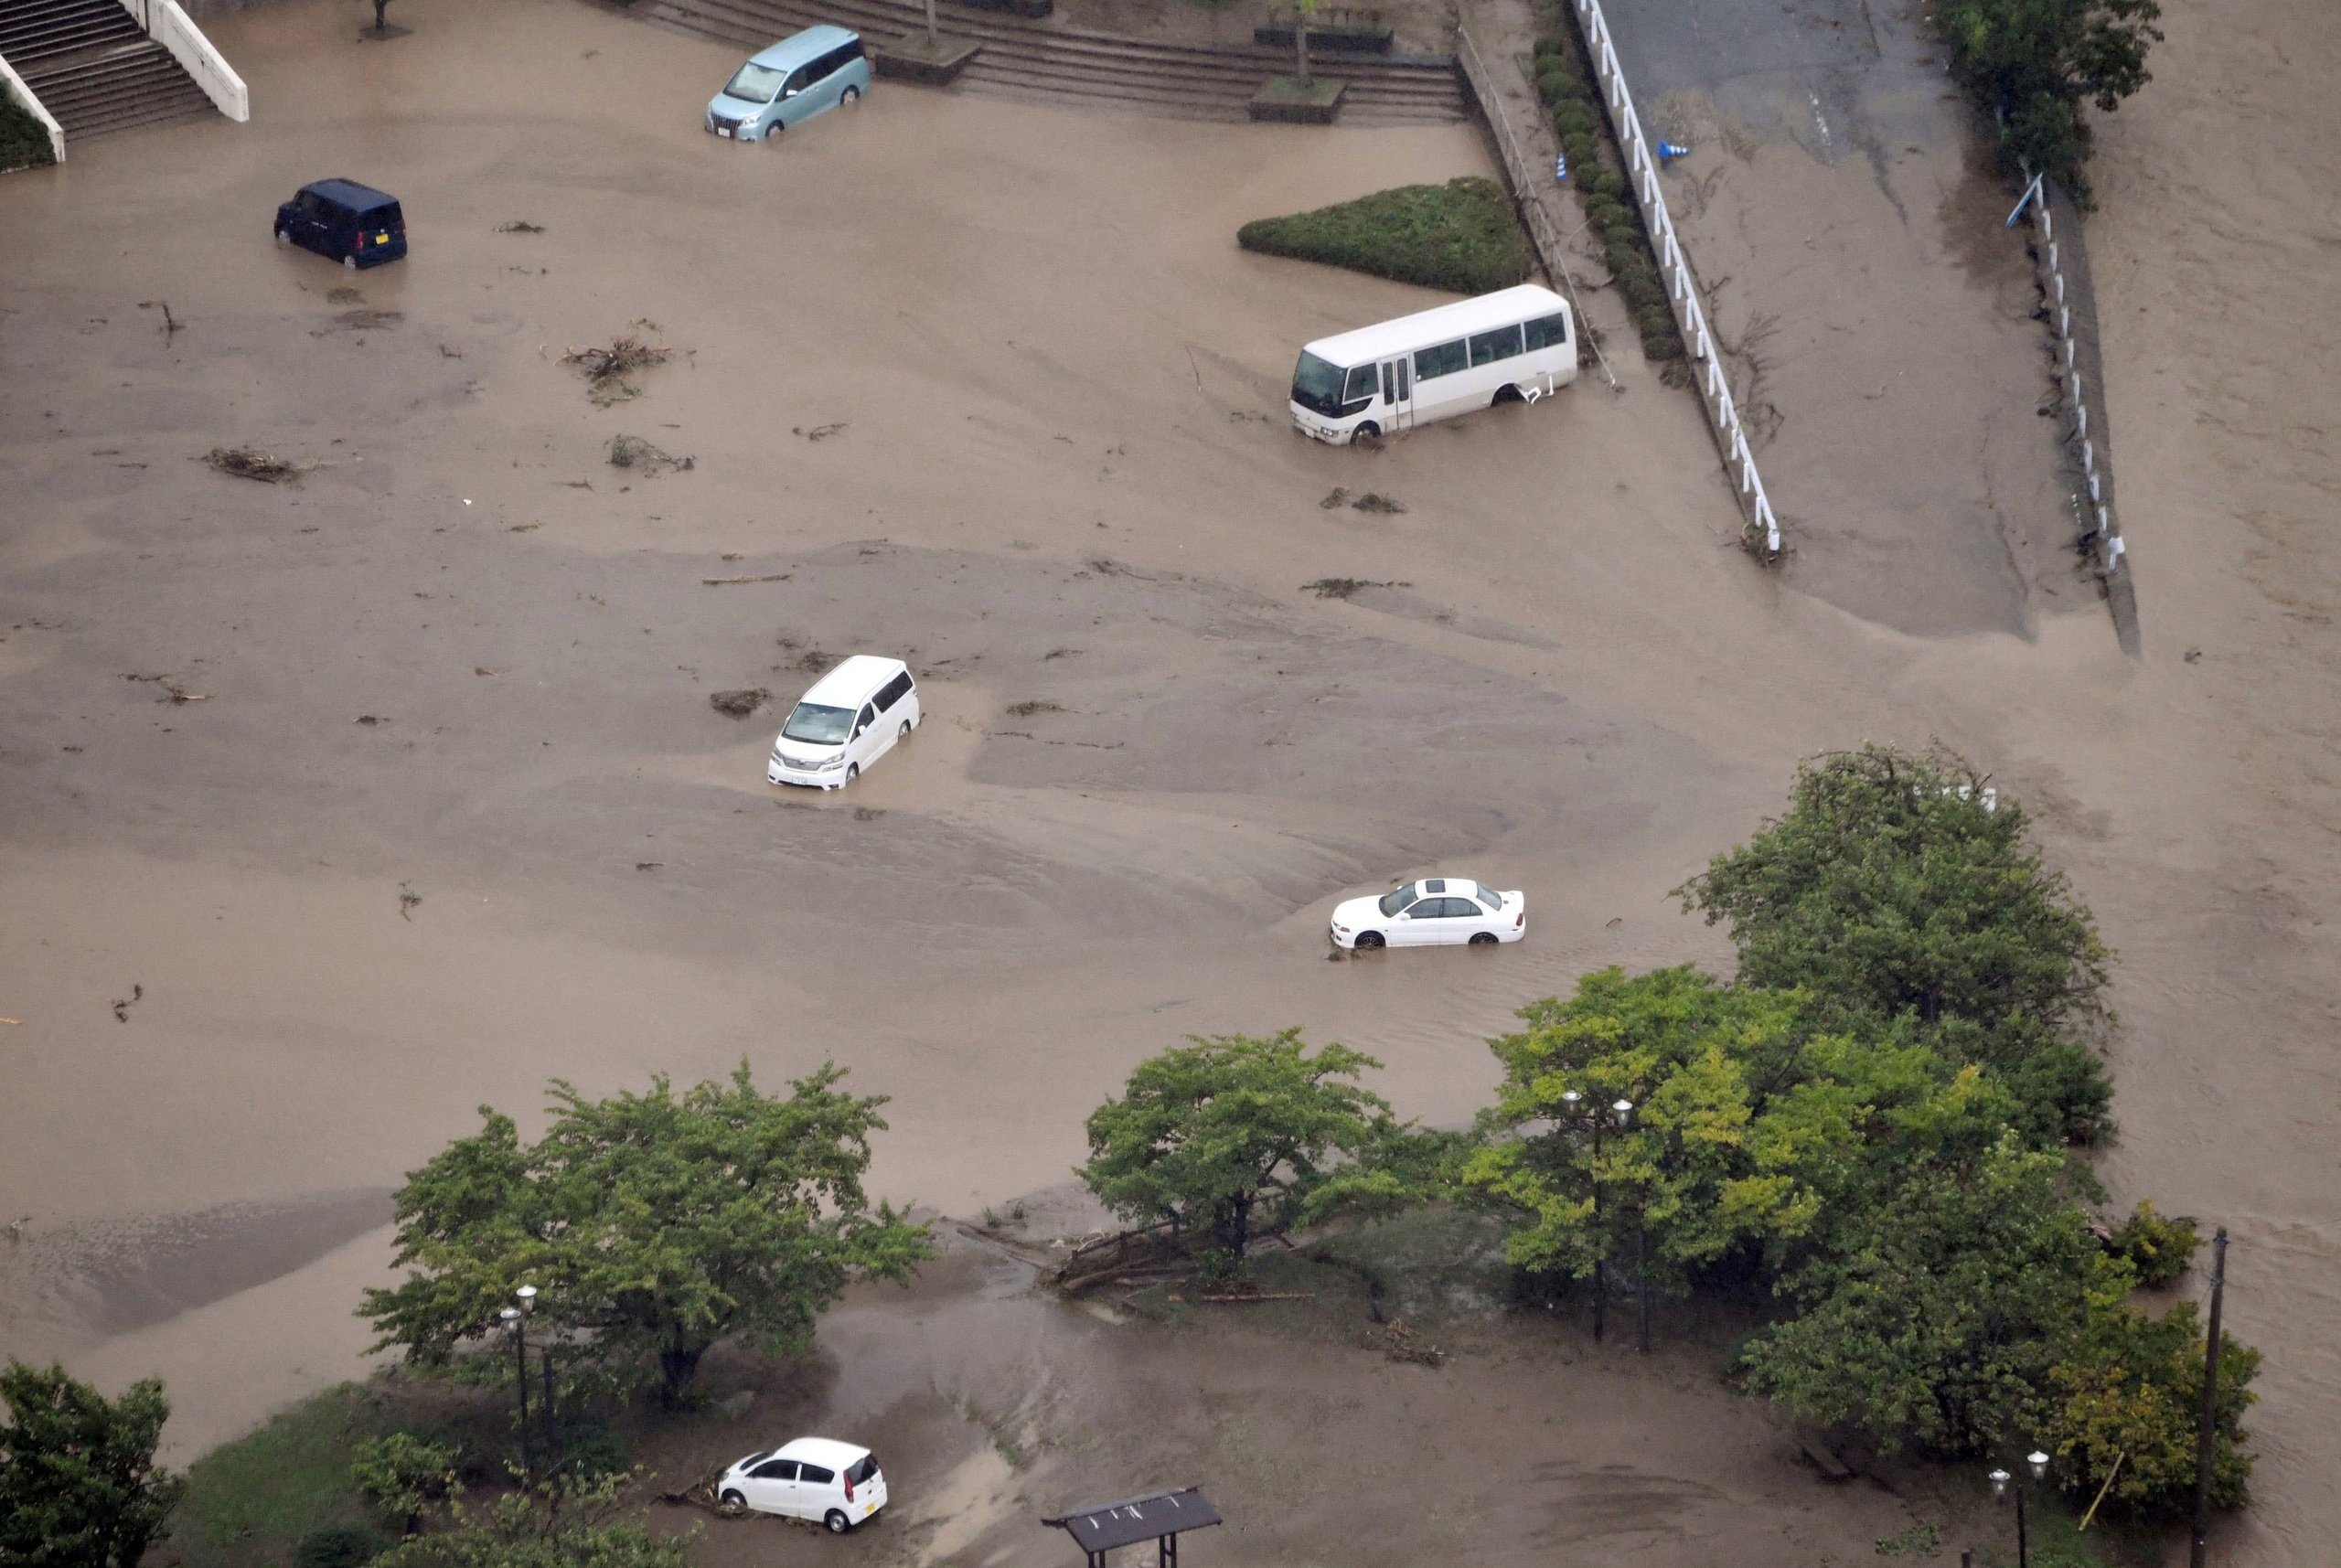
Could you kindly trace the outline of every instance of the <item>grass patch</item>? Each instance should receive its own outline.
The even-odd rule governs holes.
[[[0,170],[48,165],[54,162],[53,150],[47,129],[16,98],[13,91],[0,87]]]
[[[1237,233],[1239,246],[1253,251],[1343,267],[1373,275],[1465,294],[1479,294],[1518,284],[1531,276],[1534,255],[1505,191],[1491,179],[1467,176],[1441,185],[1406,186],[1308,212],[1247,222]]]
[[[371,1403],[358,1384],[346,1384],[326,1392],[282,1413],[256,1433],[205,1455],[189,1467],[187,1490],[173,1519],[165,1557],[198,1568],[261,1561],[289,1562],[300,1539],[321,1527],[362,1524],[365,1516],[349,1478],[350,1445],[375,1432],[377,1422]]]

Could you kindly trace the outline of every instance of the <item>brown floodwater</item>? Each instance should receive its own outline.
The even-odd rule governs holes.
[[[67,166],[0,183],[0,1209],[31,1217],[0,1304],[0,1349],[173,1382],[181,1456],[361,1366],[356,1294],[388,1257],[378,1196],[492,1103],[532,1121],[551,1076],[597,1093],[752,1065],[771,1084],[835,1059],[891,1102],[874,1188],[956,1214],[1064,1180],[1088,1112],[1139,1059],[1191,1033],[1299,1025],[1380,1057],[1376,1086],[1409,1115],[1460,1123],[1496,1081],[1484,1037],[1590,967],[1727,956],[1666,892],[1779,806],[1796,757],[1866,739],[1956,745],[2026,801],[2122,955],[2113,1192],[2233,1229],[2229,1323],[2263,1350],[2257,1509],[2222,1535],[2234,1563],[2317,1563],[2336,1521],[2334,877],[2330,322],[2314,285],[2336,196],[2333,40],[2267,0],[2255,33],[2175,6],[2154,85],[2110,124],[2094,247],[2145,656],[2123,658],[2100,614],[1923,638],[1860,618],[1753,568],[1693,401],[1644,372],[1427,431],[1375,454],[1311,447],[1285,428],[1281,389],[1299,342],[1432,301],[1417,290],[1235,251],[1242,220],[1490,166],[1469,127],[1313,132],[1170,123],[892,88],[765,148],[714,144],[696,127],[732,52],[558,0],[400,0],[412,37],[360,47],[346,7],[293,3],[214,18],[210,32],[251,83],[255,118],[90,143]],[[1423,1387],[1424,1432],[1478,1421],[1521,1449],[1591,1464],[1597,1424],[1646,1400],[1656,1481],[1634,1530],[1788,1485],[1756,1475],[1758,1416],[1708,1385],[1665,1394],[1555,1382],[1567,1444],[1480,1395],[1513,1373],[1455,1362]],[[776,795],[761,780],[775,715],[726,719],[708,694],[754,686],[792,699],[812,651],[899,653],[925,681],[925,728],[846,795]],[[1519,946],[1327,963],[1322,922],[1338,897],[1437,869],[1527,891],[1533,924]],[[334,173],[380,184],[405,201],[414,254],[358,276],[268,242],[273,204]],[[637,322],[673,356],[605,410],[560,358]],[[297,485],[249,484],[193,460],[245,443],[309,467]],[[654,479],[607,465],[619,432],[696,461]],[[1336,1403],[1349,1371],[1313,1354],[1261,1363]],[[1396,496],[1403,514],[1320,507],[1334,485]],[[1686,1524],[1653,1561],[1707,1561],[1713,1541]],[[1836,1503],[1831,1539],[1863,1552],[1867,1514]],[[1329,576],[1387,584],[1343,602],[1301,589]]]

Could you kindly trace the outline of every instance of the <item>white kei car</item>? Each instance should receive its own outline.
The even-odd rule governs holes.
[[[1497,891],[1463,878],[1431,878],[1400,887],[1384,895],[1345,900],[1333,911],[1329,935],[1335,947],[1373,951],[1387,946],[1446,944],[1490,944],[1520,941],[1524,935],[1524,894],[1519,891]]]
[[[820,1522],[833,1534],[842,1534],[877,1514],[889,1500],[885,1480],[873,1455],[867,1449],[831,1439],[798,1438],[779,1448],[749,1455],[728,1467],[714,1486],[720,1508],[730,1513],[750,1510]]]

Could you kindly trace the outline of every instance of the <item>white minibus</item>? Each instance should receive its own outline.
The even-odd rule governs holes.
[[[1577,346],[1568,304],[1559,295],[1539,285],[1522,285],[1312,342],[1300,354],[1291,393],[1291,414],[1299,430],[1334,445],[1378,436],[1513,400],[1536,400],[1577,379]]]

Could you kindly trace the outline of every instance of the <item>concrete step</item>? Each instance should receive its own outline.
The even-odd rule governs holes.
[[[141,37],[135,42],[87,48],[40,61],[36,69],[22,71],[27,84],[63,129],[69,141],[215,112],[211,100],[160,44]]]
[[[937,21],[948,33],[985,46],[960,80],[975,89],[1057,100],[1093,100],[1152,113],[1195,119],[1241,120],[1250,96],[1267,77],[1289,69],[1286,51],[1246,45],[1192,45],[1098,34],[953,5]],[[669,26],[757,48],[816,21],[856,27],[873,44],[924,28],[924,6],[903,0],[656,0],[643,13]],[[1348,83],[1343,118],[1357,123],[1452,123],[1465,114],[1460,77],[1448,58],[1376,57],[1312,62],[1321,76]]]
[[[116,0],[0,0],[0,51],[21,74],[31,64],[53,56],[144,36],[138,24]]]

